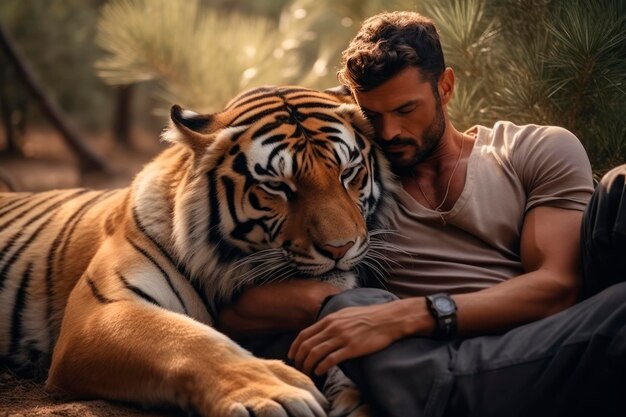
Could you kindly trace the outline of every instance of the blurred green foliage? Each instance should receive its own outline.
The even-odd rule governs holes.
[[[456,96],[450,109],[451,116],[460,128],[466,128],[476,123],[488,124],[501,118],[519,123],[553,124],[566,127],[577,135],[586,148],[595,171],[599,175],[613,166],[626,162],[626,118],[622,115],[626,104],[626,2],[619,0],[603,0],[590,2],[585,0],[443,0],[425,4],[424,13],[434,18],[439,26],[448,64],[455,68],[458,78]]]
[[[93,71],[94,62],[102,56],[102,52],[94,43],[99,15],[99,9],[107,0],[65,0],[61,1],[37,0],[1,0],[0,5],[0,22],[11,35],[33,68],[39,81],[46,86],[48,92],[59,102],[62,107],[72,113],[81,126],[89,129],[106,127],[110,122],[112,99],[112,91]],[[4,88],[11,103],[30,119],[36,119],[38,116],[12,68],[6,64],[6,58],[0,50],[0,88]],[[24,114],[16,115],[25,118]]]
[[[223,107],[227,101],[243,89],[264,84],[301,84],[322,89],[336,85],[335,73],[341,52],[355,32],[359,21],[383,8],[384,1],[353,1],[340,3],[328,0],[298,0],[286,3],[278,15],[273,18],[267,13],[259,13],[260,2],[253,10],[248,7],[233,8],[233,2],[212,2],[197,0],[120,0],[111,2],[102,9],[97,42],[109,55],[97,63],[100,75],[113,85],[155,80],[164,103],[176,102],[199,111],[215,111]],[[398,1],[399,8],[410,8],[411,1]],[[229,6],[227,12],[217,6]]]
[[[98,73],[111,84],[129,84],[142,81],[155,80],[160,88],[159,93],[165,103],[175,102],[202,111],[216,111],[253,80],[257,83],[273,83],[277,78],[276,74],[281,70],[280,63],[271,58],[278,40],[275,22],[263,17],[249,17],[241,13],[226,13],[212,8],[203,8],[199,0],[174,1],[170,0],[135,0],[107,4],[102,10],[97,42],[109,55],[97,63]]]
[[[215,111],[242,89],[261,84],[295,83],[323,89],[335,85],[340,54],[365,18],[383,10],[415,10],[433,18],[439,27],[448,65],[454,67],[458,84],[449,110],[456,127],[463,129],[504,119],[520,123],[556,124],[572,130],[586,146],[595,170],[599,173],[614,165],[626,162],[626,122],[623,113],[626,103],[626,3],[622,0],[418,0],[91,0],[4,0],[0,5],[0,19],[38,70],[39,75],[65,108],[84,123],[107,124],[111,105],[111,90],[99,81],[93,69],[109,84],[140,83],[157,95],[161,114],[174,102],[199,111]]]

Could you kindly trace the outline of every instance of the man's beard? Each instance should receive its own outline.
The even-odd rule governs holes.
[[[405,177],[413,175],[416,166],[430,156],[438,146],[445,131],[445,120],[442,107],[437,94],[436,113],[433,122],[425,131],[422,138],[424,146],[420,149],[417,149],[416,154],[407,162],[399,164],[390,157],[392,171],[397,175],[401,177]],[[383,150],[387,154],[387,147],[404,144],[415,147],[415,140],[407,138],[397,138],[389,142],[381,143]]]

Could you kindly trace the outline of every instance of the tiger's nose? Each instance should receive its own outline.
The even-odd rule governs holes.
[[[330,244],[326,244],[319,248],[321,253],[326,256],[334,260],[338,260],[344,257],[345,255],[352,246],[354,246],[354,242],[351,241],[343,245],[337,246]]]

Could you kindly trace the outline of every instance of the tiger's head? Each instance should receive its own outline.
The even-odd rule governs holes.
[[[365,257],[370,244],[371,228],[376,222],[376,213],[392,186],[391,175],[382,153],[372,139],[372,128],[348,94],[330,91],[321,92],[300,87],[260,87],[243,93],[229,102],[223,111],[208,115],[197,114],[174,106],[171,110],[171,126],[162,134],[165,140],[183,145],[188,151],[190,162],[176,195],[174,208],[173,241],[178,256],[194,276],[204,277],[217,285],[216,296],[227,297],[239,287],[255,282],[283,279],[294,276],[326,279],[338,285],[351,286],[353,277],[349,272]]]

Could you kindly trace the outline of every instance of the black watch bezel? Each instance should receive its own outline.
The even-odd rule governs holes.
[[[436,325],[434,336],[438,338],[447,339],[454,338],[457,334],[457,308],[456,304],[450,295],[446,293],[439,293],[426,296],[427,306],[430,313],[435,319]],[[442,305],[442,300],[446,304]],[[447,303],[447,309],[445,308]]]

